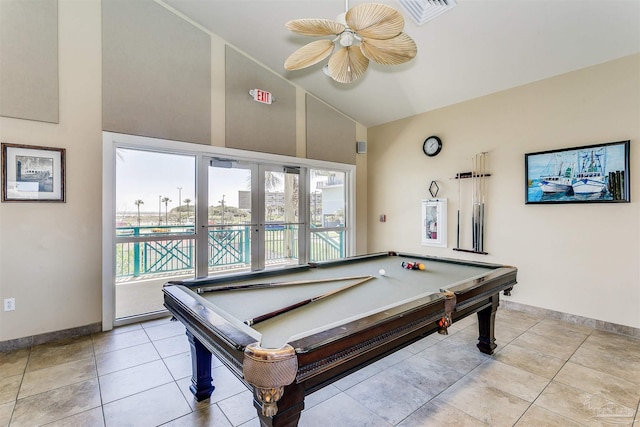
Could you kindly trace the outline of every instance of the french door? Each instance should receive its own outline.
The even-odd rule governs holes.
[[[206,191],[199,191],[198,230],[198,259],[196,275],[201,276],[237,270],[258,270],[306,262],[306,221],[306,211],[301,208],[300,198],[304,191],[304,172],[302,168],[205,157],[202,163],[206,176],[200,178],[201,188],[206,187]]]

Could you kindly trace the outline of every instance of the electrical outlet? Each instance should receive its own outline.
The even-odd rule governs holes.
[[[8,298],[4,299],[4,311],[11,311],[15,310],[15,298]]]

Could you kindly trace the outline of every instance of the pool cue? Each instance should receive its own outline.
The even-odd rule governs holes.
[[[320,300],[343,291],[363,283],[375,277],[372,274],[357,282],[327,292],[312,298],[301,301],[254,318],[245,321],[244,323],[251,326],[279,315]]]
[[[461,173],[458,173],[458,201],[457,222],[457,248],[460,248],[460,219],[461,199],[461,180],[462,178]]]
[[[480,174],[479,207],[479,213],[480,217],[479,224],[479,239],[478,250],[483,253],[484,247],[484,196],[485,174],[485,160],[484,153],[480,153]]]
[[[256,283],[236,285],[221,286],[217,287],[216,286],[207,288],[198,288],[198,293],[211,292],[216,292],[240,290],[245,290],[280,287],[297,285],[329,282],[333,282],[368,278],[373,277],[370,275],[364,275],[360,276],[352,276],[307,280],[303,280],[284,282]]]
[[[478,175],[477,164],[478,158],[476,153],[472,159],[472,173],[473,177],[472,182],[472,218],[473,216],[472,225],[473,228],[472,233],[472,246],[474,251],[477,251],[478,233],[478,206],[477,201],[478,193],[477,195],[478,187]]]
[[[471,226],[472,244],[472,250],[475,246],[475,211],[474,194],[475,188],[474,183],[475,179],[474,166],[474,157],[472,157],[471,162],[471,182],[470,186],[471,192],[471,202],[472,222]]]

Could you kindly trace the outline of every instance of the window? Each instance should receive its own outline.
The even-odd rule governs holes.
[[[341,171],[320,169],[311,169],[309,174],[311,182],[309,198],[310,226],[310,261],[324,261],[342,258],[346,256],[345,241],[347,224],[346,215],[347,211],[346,196],[346,173]]]

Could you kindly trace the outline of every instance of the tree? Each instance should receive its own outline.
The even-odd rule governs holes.
[[[140,199],[139,199],[134,202],[134,203],[137,207],[137,218],[138,228],[140,225],[140,205],[144,204],[144,201]]]
[[[162,201],[165,205],[165,225],[168,225],[168,203],[172,201],[171,200],[169,197],[166,197],[162,198]]]

